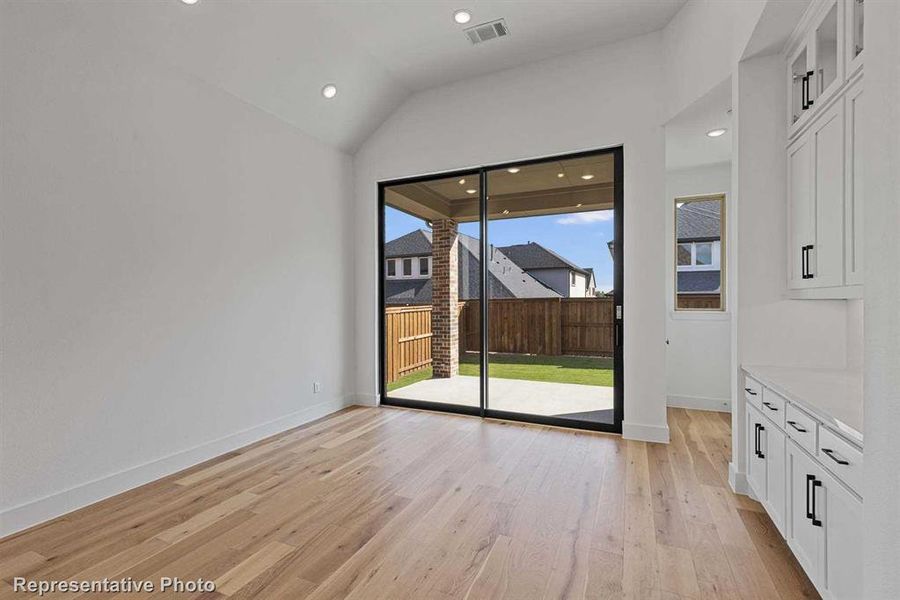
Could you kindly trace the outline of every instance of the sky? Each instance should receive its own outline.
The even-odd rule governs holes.
[[[607,244],[614,236],[613,210],[547,216],[525,217],[490,221],[488,225],[489,242],[496,246],[503,246],[536,242],[554,251],[582,268],[593,268],[598,290],[609,291],[613,286],[613,265]],[[423,220],[386,206],[385,211],[385,240],[390,241],[417,229],[430,229]],[[473,237],[479,237],[479,226],[476,222],[459,224],[460,232]]]

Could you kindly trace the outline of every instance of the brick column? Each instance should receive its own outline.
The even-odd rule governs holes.
[[[457,223],[449,219],[432,221],[432,304],[432,364],[434,377],[446,378],[458,375],[459,369],[458,291],[458,238]]]

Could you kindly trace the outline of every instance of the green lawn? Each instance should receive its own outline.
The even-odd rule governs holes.
[[[489,362],[489,377],[548,382],[570,383],[613,387],[613,359],[596,357],[549,356],[500,354],[491,354]],[[407,375],[388,385],[388,392],[432,377],[432,372],[430,368]],[[478,377],[479,373],[479,365],[478,354],[468,353],[460,357],[460,374]]]

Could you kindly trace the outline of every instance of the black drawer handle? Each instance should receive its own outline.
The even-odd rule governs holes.
[[[810,508],[810,483],[815,480],[815,476],[810,474],[805,475],[807,479],[806,486],[806,518],[811,519],[813,518],[813,514]]]
[[[839,457],[832,449],[826,448],[822,448],[822,452],[826,454],[830,458],[840,465],[850,465],[849,461]]]
[[[765,427],[761,424],[757,424],[758,429],[758,433],[757,435],[760,440],[758,443],[758,447],[760,448],[758,452],[758,457],[765,460],[765,455],[762,450],[761,432],[765,431]]]
[[[770,402],[764,401],[761,403],[767,408],[770,410],[778,412],[776,411],[780,410],[778,408],[773,406]]]
[[[760,443],[759,434],[759,430],[760,426],[759,423],[754,423],[754,453],[756,457],[759,457],[760,453],[759,447]]]
[[[812,496],[811,519],[813,525],[818,527],[822,527],[822,521],[816,517],[816,488],[823,485],[821,481],[817,479],[813,478],[811,496]]]
[[[752,396],[756,396],[758,394],[750,388],[744,388],[747,393]]]
[[[791,426],[797,431],[802,433],[806,433],[808,430],[798,426],[797,422],[790,420],[786,422]]]

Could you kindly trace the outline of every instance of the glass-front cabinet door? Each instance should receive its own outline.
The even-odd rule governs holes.
[[[813,69],[813,74],[810,79],[809,103],[818,100],[823,100],[842,82],[841,43],[843,37],[841,25],[843,20],[836,0],[835,0],[824,13],[814,29],[813,47],[815,48]]]
[[[864,0],[847,0],[848,43],[847,46],[847,70],[848,76],[854,74],[862,65],[864,46]]]

